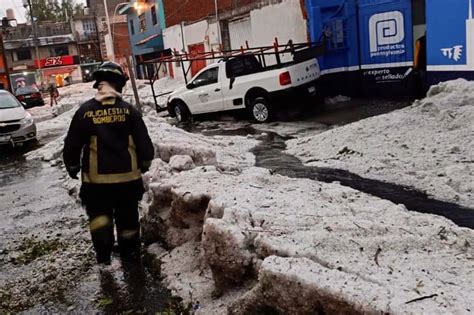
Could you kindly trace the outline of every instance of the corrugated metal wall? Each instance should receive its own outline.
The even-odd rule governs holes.
[[[235,21],[229,22],[229,29],[230,37],[231,49],[240,49],[241,46],[246,47],[246,41],[248,41],[249,46],[252,47],[252,30],[250,17],[245,18],[241,19]]]

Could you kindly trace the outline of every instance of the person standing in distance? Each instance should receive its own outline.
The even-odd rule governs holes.
[[[120,65],[113,62],[104,62],[93,75],[95,82],[93,87],[99,91],[94,98],[81,105],[73,117],[64,145],[63,157],[68,174],[75,179],[81,170],[82,184],[79,196],[87,211],[92,240],[99,264],[110,265],[111,255],[115,241],[114,232],[114,220],[116,225],[119,251],[122,259],[133,260],[140,257],[140,232],[138,204],[144,194],[144,189],[141,174],[148,170],[154,157],[154,148],[141,115],[133,106],[122,99],[122,91],[128,79]]]

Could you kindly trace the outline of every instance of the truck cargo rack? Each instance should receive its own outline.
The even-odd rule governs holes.
[[[156,109],[158,112],[166,110],[166,108],[160,107],[158,103],[157,98],[173,93],[168,92],[157,95],[153,84],[159,79],[159,74],[162,66],[171,63],[177,64],[179,63],[183,73],[185,83],[188,84],[188,74],[192,68],[193,62],[197,61],[220,60],[226,60],[241,56],[255,56],[262,66],[266,69],[267,65],[266,56],[273,56],[276,61],[276,66],[283,66],[281,54],[291,54],[293,57],[293,62],[302,62],[316,57],[322,55],[326,52],[326,41],[315,43],[295,43],[291,40],[285,45],[280,45],[276,37],[273,46],[253,47],[249,47],[248,41],[246,41],[246,46],[239,49],[229,50],[223,50],[198,53],[181,53],[176,50],[172,51],[162,52],[161,57],[141,62],[141,65],[153,65],[153,73],[149,78]],[[186,68],[185,62],[189,63]]]

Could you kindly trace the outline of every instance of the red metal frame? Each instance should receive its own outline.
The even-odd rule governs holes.
[[[273,46],[254,47],[250,47],[247,41],[245,47],[242,45],[240,49],[224,51],[221,45],[221,51],[216,51],[212,50],[209,52],[191,54],[186,52],[180,53],[175,49],[172,54],[167,56],[162,53],[162,57],[143,62],[144,65],[150,64],[154,66],[155,73],[153,77],[150,78],[150,83],[155,101],[157,111],[164,110],[159,108],[156,99],[161,96],[172,93],[167,93],[156,95],[154,89],[154,84],[158,78],[158,74],[162,66],[171,63],[179,63],[181,66],[186,84],[188,83],[187,77],[192,67],[194,61],[203,61],[221,59],[227,59],[235,57],[252,55],[256,57],[265,69],[267,67],[266,56],[275,56],[278,67],[282,65],[281,58],[281,54],[290,53],[294,56],[299,52],[311,48],[321,48],[321,55],[325,49],[324,43],[294,43],[290,40],[286,45],[280,45],[276,37]],[[188,68],[185,67],[184,62],[189,62]]]

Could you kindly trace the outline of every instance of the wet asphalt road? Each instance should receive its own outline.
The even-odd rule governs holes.
[[[150,314],[170,310],[179,310],[169,292],[162,287],[158,278],[145,264],[123,264],[118,257],[114,257],[112,265],[105,270],[100,270],[94,263],[94,257],[89,237],[85,212],[64,187],[65,172],[59,168],[43,162],[27,161],[24,157],[25,153],[45,143],[29,147],[19,148],[0,147],[0,314],[18,313],[33,314],[71,313],[80,314],[94,314],[143,313]],[[49,138],[40,141],[49,141],[53,139]]]

